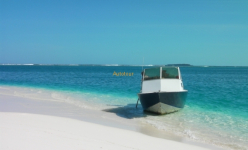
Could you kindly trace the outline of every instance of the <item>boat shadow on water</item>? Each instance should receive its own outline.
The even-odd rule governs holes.
[[[112,108],[101,110],[107,112],[114,113],[119,116],[124,118],[131,119],[136,118],[140,118],[150,116],[157,116],[157,114],[145,111],[143,111],[143,110],[141,106],[142,105],[138,105],[137,109],[136,106],[136,104],[128,104],[124,106],[120,105],[109,105],[112,106],[117,106],[116,108]]]

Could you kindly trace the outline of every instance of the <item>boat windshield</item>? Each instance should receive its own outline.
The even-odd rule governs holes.
[[[174,67],[176,68],[172,67],[170,68],[162,67],[162,78],[177,79],[179,79],[178,70],[178,68]]]
[[[179,79],[179,75],[178,68],[176,67],[162,67],[162,69],[160,68],[155,68],[145,69],[144,76],[144,80],[160,79],[160,75],[161,73],[161,78],[164,79]],[[160,72],[161,70],[162,72],[162,73]]]
[[[145,69],[144,80],[161,79],[160,78],[160,68],[152,68],[148,69]]]

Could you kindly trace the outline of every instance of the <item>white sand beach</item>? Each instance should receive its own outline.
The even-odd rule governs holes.
[[[170,137],[157,138],[160,136],[157,131],[150,130],[148,126],[140,126],[135,123],[135,121],[119,117],[112,113],[84,109],[84,108],[74,106],[66,103],[46,100],[35,97],[30,97],[18,94],[15,92],[15,88],[8,87],[8,89],[4,88],[0,88],[0,150],[19,149],[23,150],[44,149],[72,149],[95,150],[100,149],[111,150],[138,149],[142,150],[161,149],[174,149],[178,150],[185,149],[197,150],[210,149],[215,149],[214,147],[202,145],[192,144],[183,141],[185,140]],[[142,132],[146,132],[148,134],[143,134]]]
[[[166,140],[149,136],[136,132],[100,125],[91,123],[68,118],[50,116],[44,115],[21,113],[5,113],[1,112],[0,114],[1,122],[0,126],[1,130],[1,145],[0,149],[4,150],[7,149],[53,149],[84,149],[93,150],[100,149],[113,150],[120,149],[118,150],[135,149],[147,150],[156,149],[189,149],[194,150],[205,149],[198,147],[173,141]]]

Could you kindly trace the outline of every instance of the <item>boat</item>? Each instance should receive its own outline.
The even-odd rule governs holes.
[[[184,107],[188,91],[184,89],[182,78],[179,67],[157,67],[155,68],[151,68],[145,69],[142,71],[141,88],[140,93],[138,93],[139,100],[143,108],[143,110],[155,113],[162,114],[172,113],[173,112],[178,111]]]

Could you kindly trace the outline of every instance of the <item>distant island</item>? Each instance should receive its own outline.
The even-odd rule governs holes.
[[[186,66],[193,66],[189,64],[168,64],[164,66],[177,66],[181,67]]]

